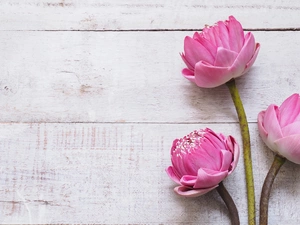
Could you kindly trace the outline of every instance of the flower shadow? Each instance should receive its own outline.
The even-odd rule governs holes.
[[[230,97],[230,94],[225,85],[219,87],[213,88],[201,88],[192,83],[183,83],[181,88],[183,91],[183,95],[187,102],[193,109],[188,112],[191,113],[190,117],[197,122],[220,122],[218,121],[227,122],[232,121],[236,116],[234,109],[235,108],[230,106],[232,106],[232,101]]]
[[[226,220],[226,214],[228,214],[228,211],[224,203],[218,194],[216,190],[214,190],[202,196],[194,198],[189,198],[178,196],[174,200],[177,201],[176,205],[180,205],[182,209],[182,213],[178,214],[175,218],[173,218],[174,222],[178,223],[187,224],[195,223],[200,224],[218,224],[222,219],[222,223],[230,223],[229,214]],[[224,217],[219,215],[225,215],[225,219]]]
[[[270,196],[269,205],[269,218],[274,220],[279,219],[284,223],[283,218],[291,218],[291,215],[298,213],[298,198],[300,194],[300,166],[287,160],[282,166],[279,171],[274,181],[271,192]],[[264,180],[271,166],[274,159],[275,153],[268,148],[261,139],[258,134],[257,128],[256,127],[257,140],[253,149],[258,149],[260,150],[255,158],[254,162],[258,163],[257,167],[262,169],[259,171],[255,171],[258,173],[256,177],[256,183],[257,191],[260,196]],[[276,213],[277,213],[276,209],[282,209],[282,213],[279,218]],[[259,201],[259,199],[256,200]]]
[[[182,82],[180,88],[187,102],[192,108],[190,111],[192,119],[198,122],[238,122],[238,120],[234,105],[232,101],[228,87],[224,84],[218,87],[212,88],[200,88],[195,84],[191,82]],[[252,112],[252,105],[256,103],[255,98],[256,93],[253,92],[254,88],[252,80],[254,71],[250,70],[248,73],[236,79],[236,84],[238,89],[248,118],[248,112]],[[250,118],[249,122],[256,120],[256,115],[249,115]]]

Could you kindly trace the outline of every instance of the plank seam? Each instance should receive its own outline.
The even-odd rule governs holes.
[[[198,124],[238,124],[238,122],[0,122],[0,124],[108,124],[127,125],[136,124],[145,125],[149,124],[150,125],[171,125]],[[249,124],[255,124],[258,122],[248,121]]]
[[[94,30],[82,30],[78,29],[72,30],[57,30],[53,29],[37,30],[2,30],[0,31],[21,32],[69,32],[167,32],[186,31],[200,31],[203,29],[194,29],[190,28],[192,29],[124,29],[116,30],[112,29]],[[250,31],[275,32],[283,32],[296,31],[300,31],[300,27],[295,27],[297,28],[247,28],[243,30],[246,31]]]

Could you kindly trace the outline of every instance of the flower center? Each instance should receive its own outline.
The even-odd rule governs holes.
[[[194,150],[195,152],[195,147],[199,146],[203,140],[204,139],[205,131],[201,130],[196,130],[178,140],[174,149],[173,150],[173,155],[175,155],[178,157],[182,157],[182,155],[184,155],[192,153]]]

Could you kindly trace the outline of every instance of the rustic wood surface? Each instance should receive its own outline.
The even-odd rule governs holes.
[[[0,224],[24,223],[74,223],[123,224],[230,224],[225,205],[215,191],[194,199],[184,198],[174,194],[173,189],[176,185],[169,179],[164,170],[170,165],[170,148],[173,140],[186,134],[195,129],[208,127],[227,135],[232,134],[241,144],[241,139],[235,111],[227,88],[223,86],[212,89],[200,89],[181,76],[181,70],[184,66],[179,54],[183,49],[183,38],[204,26],[234,15],[247,30],[251,30],[261,45],[261,50],[254,66],[248,74],[238,79],[237,84],[242,97],[250,124],[257,207],[263,180],[273,159],[273,153],[265,147],[258,135],[256,119],[258,113],[272,103],[279,104],[290,95],[300,90],[300,4],[298,0],[278,1],[206,1],[136,0],[132,1],[116,0],[107,1],[95,0],[1,0],[0,5],[0,50],[1,54],[0,105]],[[280,171],[271,194],[269,218],[270,224],[300,225],[300,217],[298,204],[300,197],[300,166],[287,162]],[[241,224],[247,224],[247,208],[243,161],[242,156],[236,171],[224,181],[239,209]]]

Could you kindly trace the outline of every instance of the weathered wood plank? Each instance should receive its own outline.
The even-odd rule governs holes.
[[[158,123],[165,122],[171,123],[186,122],[236,122],[237,118],[226,86],[214,89],[201,89],[192,84],[181,76],[181,70],[184,65],[178,53],[182,51],[184,36],[193,34],[190,32],[47,32],[5,32],[0,32],[1,70],[0,95],[0,121],[5,122],[148,122]],[[255,32],[256,39],[261,43],[262,47],[255,65],[248,74],[238,79],[237,83],[247,112],[249,121],[255,122],[258,112],[272,103],[280,104],[287,97],[300,89],[300,80],[299,71],[300,59],[298,55],[300,51],[300,32]]]
[[[0,224],[59,223],[146,224],[229,224],[226,208],[215,191],[196,199],[187,199],[176,196],[172,190],[175,185],[167,176],[164,170],[170,163],[169,150],[173,139],[184,135],[192,130],[208,126],[219,132],[234,135],[241,144],[236,115],[225,86],[215,89],[199,89],[180,76],[183,65],[178,53],[182,51],[184,36],[193,33],[181,30],[202,28],[204,24],[211,24],[232,14],[241,21],[246,29],[277,29],[282,31],[268,32],[253,32],[262,46],[258,59],[250,73],[237,81],[249,119],[253,150],[253,160],[257,207],[260,189],[272,159],[272,152],[265,148],[258,135],[255,124],[257,113],[271,103],[279,104],[289,95],[300,90],[299,66],[300,32],[282,32],[286,30],[299,29],[300,2],[295,0],[264,2],[258,0],[248,1],[188,1],[134,0],[126,3],[122,0],[103,1],[91,0],[1,0],[0,5],[0,49],[1,53],[0,108]],[[270,201],[269,224],[299,224],[300,218],[297,201],[300,191],[300,167],[286,162],[276,179]],[[242,157],[236,171],[224,181],[235,200],[240,212],[241,224],[247,224],[246,200]]]
[[[170,163],[169,151],[173,140],[186,134],[195,129],[203,128],[207,126],[218,132],[222,132],[227,135],[232,134],[240,142],[238,124],[174,124],[170,125],[138,124],[88,124],[82,123],[60,124],[26,124],[2,123],[0,127],[0,169],[1,173],[0,186],[0,223],[79,223],[126,224],[229,224],[226,208],[215,191],[196,199],[187,199],[175,195],[172,190],[175,185],[167,176],[164,170]],[[300,167],[291,163],[287,163],[283,167],[276,181],[271,195],[270,224],[292,224],[296,224],[300,219],[298,212],[297,203],[300,192]],[[256,124],[251,124],[250,128],[252,137],[254,174],[257,202],[262,182],[272,159],[272,152],[266,149],[258,136],[256,129]],[[242,157],[235,172],[225,180],[225,184],[231,193],[240,211],[241,224],[246,224],[247,218],[243,163]]]
[[[230,14],[234,15],[243,22],[245,28],[273,29],[276,28],[299,28],[299,20],[300,4],[298,0],[290,0],[282,1],[276,0],[271,2],[258,0],[246,1],[178,1],[167,0],[165,1],[155,0],[135,0],[127,2],[120,0],[107,1],[91,0],[80,1],[76,0],[3,0],[0,2],[1,30],[113,30],[148,29],[189,29],[202,28],[204,24],[212,24],[221,19],[226,19]]]

